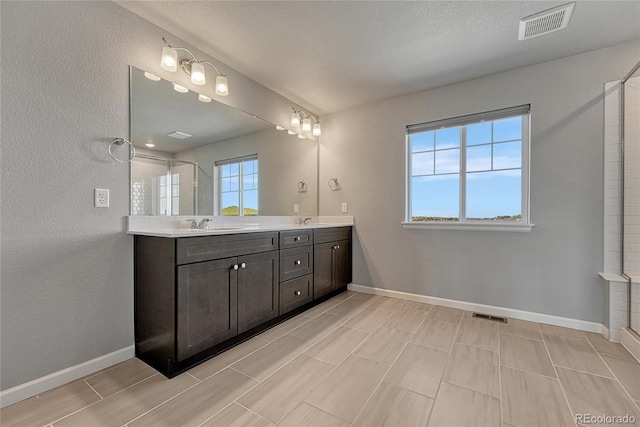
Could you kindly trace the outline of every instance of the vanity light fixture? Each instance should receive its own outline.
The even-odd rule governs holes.
[[[144,76],[150,80],[155,81],[159,81],[162,79],[158,76],[149,72],[144,72]]]
[[[289,130],[286,132],[290,135],[292,135],[297,134],[293,131]]]
[[[207,103],[211,102],[212,100],[211,98],[205,95],[201,94],[199,94],[198,97],[199,101]]]
[[[188,49],[181,47],[174,47],[170,45],[164,37],[162,39],[166,46],[162,49],[161,66],[164,70],[171,72],[176,72],[179,65],[182,70],[187,74],[191,76],[191,82],[196,85],[202,85],[206,84],[206,79],[204,67],[205,64],[209,65],[216,71],[217,75],[215,79],[215,93],[220,96],[227,96],[229,92],[227,76],[221,73],[215,65],[207,61],[199,61],[193,53]],[[190,54],[192,58],[178,61],[177,50],[183,50]]]
[[[151,143],[146,143],[145,146],[151,148],[155,147],[155,144]]]
[[[293,112],[291,115],[291,126],[294,127],[302,126],[302,131],[307,132],[312,132],[313,136],[321,136],[321,126],[319,120],[314,116],[309,114],[302,110],[296,110],[292,106]],[[314,123],[312,125],[312,119]]]
[[[281,126],[277,125],[276,126],[276,130],[283,131],[281,130],[285,130],[285,128]]]
[[[173,87],[175,91],[182,93],[187,93],[188,91],[189,90],[185,87],[175,83],[173,83]]]
[[[298,134],[298,138],[301,139],[306,139],[306,137],[304,135]]]

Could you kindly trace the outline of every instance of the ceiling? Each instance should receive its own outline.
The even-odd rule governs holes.
[[[566,1],[515,1],[118,1],[122,6],[180,38],[245,75],[317,114],[332,113],[362,104],[459,82],[630,41],[640,39],[640,1],[578,1],[569,25],[566,29],[524,41],[517,41],[519,19],[565,3]]]

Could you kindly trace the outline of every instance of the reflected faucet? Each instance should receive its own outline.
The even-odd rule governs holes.
[[[198,224],[195,219],[189,219],[186,221],[190,222],[190,229],[196,229],[198,228]]]
[[[211,221],[211,219],[207,218],[203,219],[202,219],[197,226],[198,229],[206,229],[209,221]]]
[[[301,225],[308,225],[308,221],[309,221],[313,218],[308,217],[303,219],[302,218],[298,218],[298,224]]]

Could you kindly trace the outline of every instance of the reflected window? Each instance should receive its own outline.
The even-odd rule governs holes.
[[[258,215],[258,180],[259,176],[258,165],[258,154],[239,158],[224,160],[216,162],[218,195],[217,214],[223,216],[253,216]]]

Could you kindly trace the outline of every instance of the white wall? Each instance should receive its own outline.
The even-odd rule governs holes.
[[[114,137],[129,137],[129,64],[192,88],[189,77],[184,73],[171,74],[158,67],[163,35],[177,45],[189,45],[112,2],[96,1],[46,2],[1,1],[1,158],[1,287],[0,388],[5,390],[133,345],[133,238],[125,234],[125,219],[129,211],[128,165],[114,162],[108,155],[107,146]],[[223,102],[255,114],[273,123],[285,123],[294,104],[224,65],[232,92]],[[110,208],[93,208],[93,191],[95,187],[111,189]],[[197,55],[205,60],[213,60],[195,49]],[[215,98],[211,84],[205,88]]]
[[[320,184],[320,215],[338,215],[342,201],[349,202],[349,214],[356,217],[353,282],[358,284],[425,295],[516,309],[602,323],[603,319],[604,289],[598,276],[603,262],[603,83],[623,76],[637,60],[640,44],[635,42],[494,75],[484,78],[370,104],[322,117],[323,131],[320,147],[320,183],[337,176],[344,190],[335,193]],[[531,220],[536,226],[531,233],[476,231],[404,230],[400,224],[404,217],[405,125],[531,103]]]

